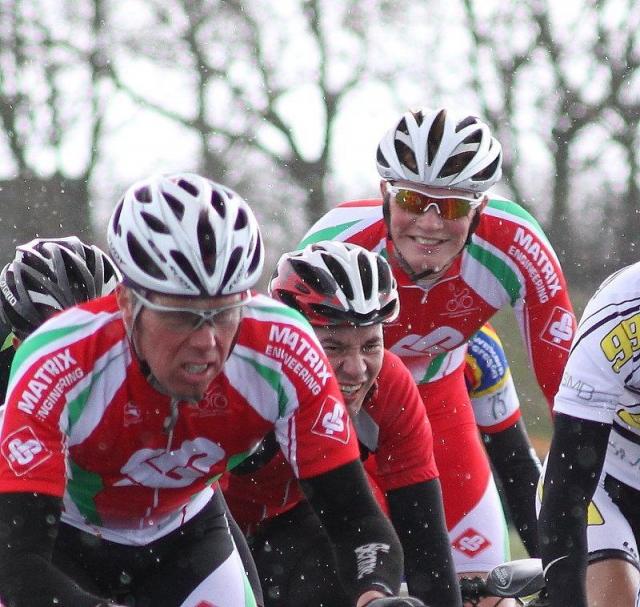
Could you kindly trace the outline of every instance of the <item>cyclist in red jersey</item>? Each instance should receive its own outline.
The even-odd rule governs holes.
[[[283,254],[268,287],[271,296],[301,312],[310,321],[330,361],[358,435],[361,457],[372,473],[372,485],[403,543],[408,591],[433,607],[451,607],[462,604],[451,556],[432,447],[431,431],[419,394],[408,370],[397,357],[383,348],[382,323],[394,321],[398,313],[398,294],[389,265],[382,257],[355,245],[322,241],[299,252]],[[254,455],[229,474],[225,495],[233,514],[249,537],[264,591],[266,607],[341,607],[349,605],[346,595],[335,581],[335,565],[327,537],[317,516],[312,512],[299,489],[293,471],[277,448],[275,437],[271,436]]]
[[[402,359],[412,373],[422,395],[433,430],[435,457],[439,468],[447,520],[458,572],[483,574],[508,556],[508,537],[486,456],[479,440],[463,376],[466,343],[477,330],[501,308],[513,307],[537,380],[550,404],[558,387],[575,328],[575,319],[560,265],[540,226],[523,208],[488,191],[501,177],[502,150],[486,124],[471,115],[460,119],[446,109],[406,112],[383,137],[377,149],[377,165],[381,178],[382,200],[366,200],[344,203],[331,210],[310,229],[298,248],[320,240],[333,239],[357,244],[388,257],[398,282],[401,304],[399,320],[385,326],[385,344]]]
[[[0,519],[4,537],[0,549],[0,598],[5,604],[32,607],[56,604],[84,607],[112,604],[242,607],[256,605],[229,530],[216,481],[225,470],[234,467],[272,428],[334,542],[341,574],[356,607],[423,605],[418,599],[396,597],[403,565],[398,539],[369,493],[354,437],[336,382],[319,345],[300,317],[271,299],[249,293],[262,268],[262,242],[256,220],[244,201],[229,189],[193,174],[152,177],[131,187],[113,212],[109,228],[109,248],[125,279],[114,294],[59,312],[27,337],[14,357],[0,439]],[[278,343],[288,362],[267,352]]]

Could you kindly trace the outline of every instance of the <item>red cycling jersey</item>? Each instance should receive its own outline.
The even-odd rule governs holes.
[[[382,507],[387,508],[381,493],[436,478],[438,474],[433,455],[433,442],[430,424],[426,417],[420,396],[409,372],[396,355],[385,350],[382,368],[371,391],[354,421],[363,456],[371,455],[366,465],[374,492]],[[244,474],[229,473],[224,493],[234,517],[244,530],[250,533],[255,524],[287,511],[304,499],[291,468],[280,452],[274,451],[269,461],[256,461],[254,469]]]
[[[244,459],[268,432],[274,430],[279,444],[299,477],[313,477],[359,458],[355,434],[330,366],[310,326],[300,315],[272,299],[258,295],[245,308],[236,344],[222,370],[199,402],[181,402],[174,428],[165,427],[170,413],[170,398],[151,387],[133,356],[114,295],[65,311],[46,323],[23,343],[15,355],[0,439],[0,492],[39,492],[64,498],[63,522],[118,543],[146,544],[167,534],[198,513],[210,499],[220,475]]]

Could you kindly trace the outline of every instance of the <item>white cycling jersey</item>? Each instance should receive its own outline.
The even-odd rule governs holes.
[[[603,283],[587,305],[580,323],[558,393],[555,399],[554,412],[588,420],[613,424],[603,471],[630,486],[640,490],[640,358],[640,263],[636,263],[614,274]]]

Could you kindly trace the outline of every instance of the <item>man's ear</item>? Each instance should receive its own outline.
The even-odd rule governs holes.
[[[124,323],[126,327],[131,328],[133,324],[133,296],[129,288],[120,283],[116,286],[115,293],[118,306],[122,314]]]
[[[387,195],[388,197],[387,186],[387,181],[383,179],[383,180],[380,181],[380,189],[383,200]]]

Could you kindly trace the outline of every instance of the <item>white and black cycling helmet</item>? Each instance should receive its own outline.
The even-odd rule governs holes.
[[[258,281],[263,267],[264,253],[260,231],[255,216],[246,202],[235,192],[206,178],[190,173],[154,176],[139,182],[129,188],[113,213],[108,230],[108,241],[111,254],[124,276],[125,283],[130,286],[169,295],[188,296],[216,296],[246,292]]]
[[[0,273],[0,305],[3,319],[18,338],[24,339],[54,313],[80,303],[111,293],[115,288],[120,278],[118,271],[108,256],[96,246],[85,244],[76,236],[61,238],[38,238],[17,247],[15,257]]]
[[[366,326],[384,322],[391,322],[397,317],[399,310],[399,300],[396,281],[388,263],[381,255],[369,251],[357,245],[333,241],[323,241],[306,246],[303,250],[286,253],[280,258],[269,285],[269,293],[278,300],[300,311],[314,326],[343,325]]]
[[[483,192],[496,183],[501,177],[502,152],[500,143],[492,136],[489,127],[475,116],[469,116],[459,119],[446,109],[424,109],[405,113],[397,123],[384,135],[377,149],[377,169],[382,178],[389,181],[407,180],[434,187],[459,189],[474,192]]]

